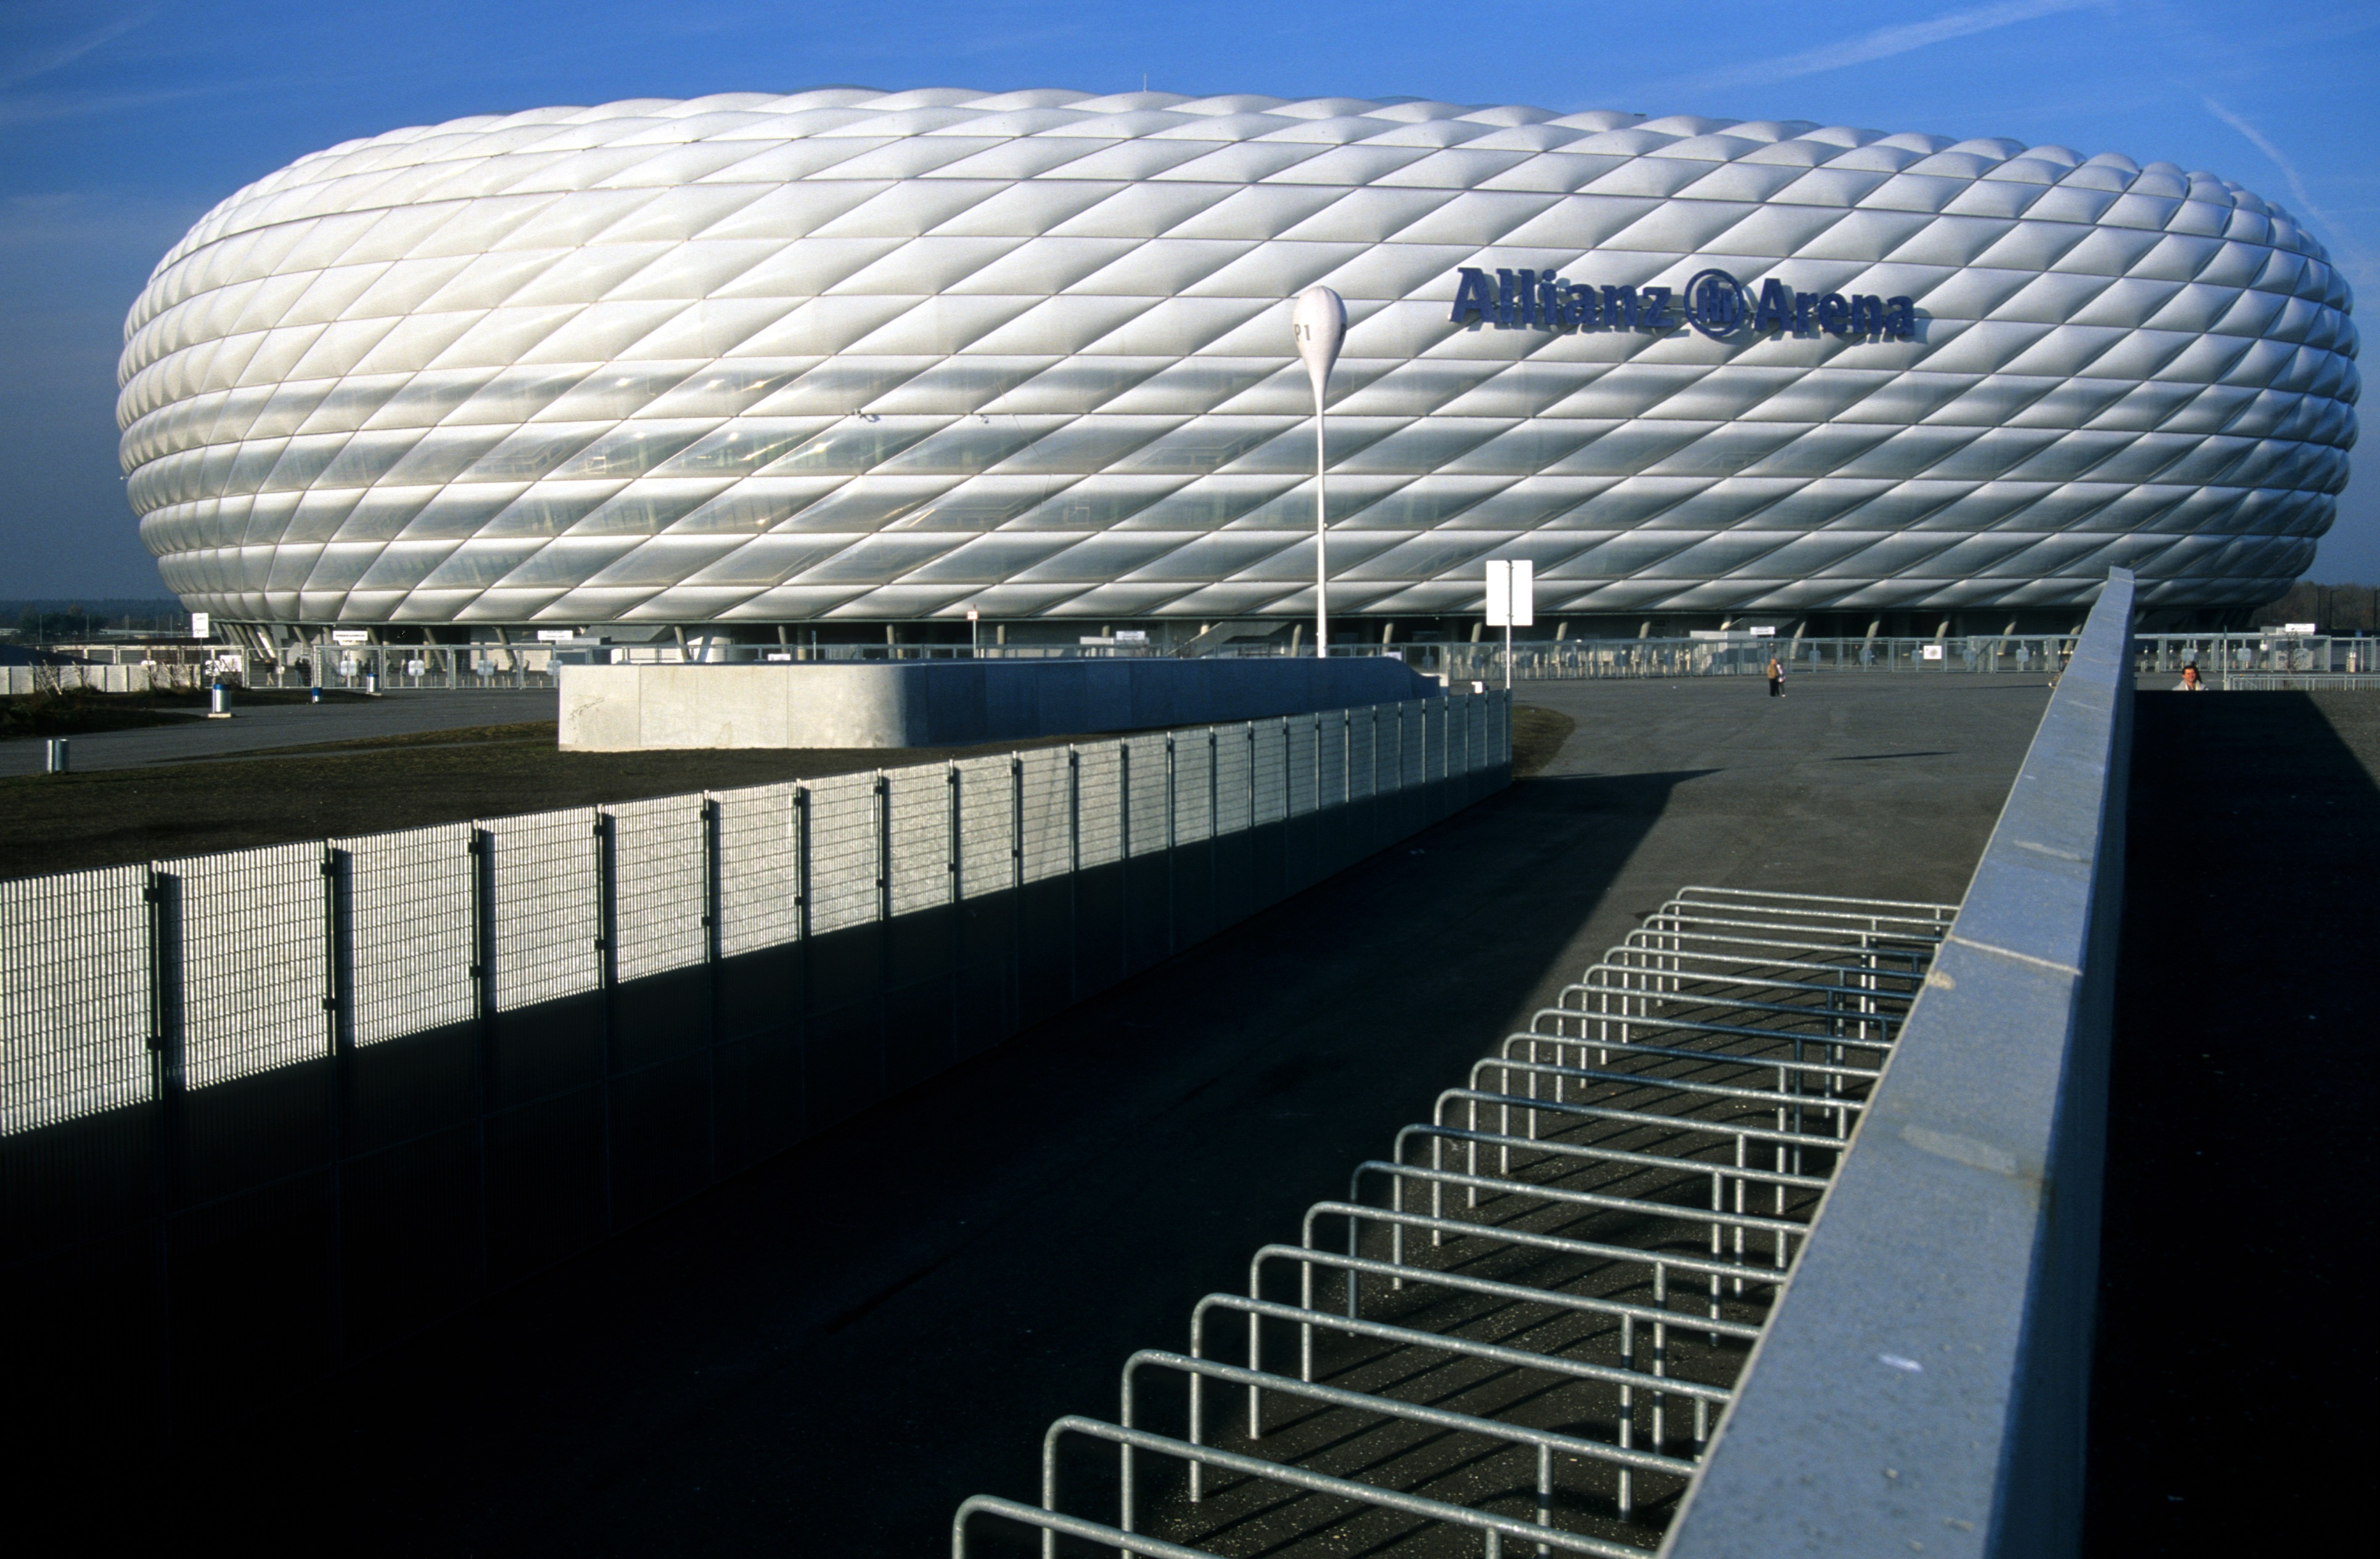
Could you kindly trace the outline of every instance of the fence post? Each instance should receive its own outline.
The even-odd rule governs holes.
[[[722,985],[720,805],[715,798],[706,793],[699,802],[700,863],[700,923],[704,972],[705,1027],[708,1084],[707,1096],[709,1178],[715,1182],[721,1175],[719,1109],[721,1092],[720,1062]]]
[[[1081,867],[1080,830],[1080,751],[1070,743],[1067,749],[1068,801],[1068,876],[1069,918],[1068,937],[1070,1001],[1079,999],[1079,875]]]
[[[879,1098],[891,1093],[892,1029],[892,1022],[893,977],[891,923],[892,919],[892,838],[889,774],[880,769],[874,779],[877,876],[876,886],[877,925],[875,937],[878,969],[876,986],[877,1052],[879,1062]]]
[[[1008,987],[1014,995],[1007,1026],[1011,1033],[1021,1025],[1025,973],[1024,764],[1020,755],[1010,755],[1011,858],[1011,887],[1012,968]]]
[[[954,760],[946,767],[947,861],[946,891],[949,926],[948,975],[952,1055],[959,1055],[964,1026],[962,970],[965,946],[962,925],[963,875],[962,772]]]
[[[354,1045],[353,961],[351,855],[325,843],[319,869],[322,884],[326,989],[322,1000],[327,1030],[326,1107],[328,1168],[330,1180],[332,1300],[328,1318],[332,1335],[332,1358],[344,1360],[346,1263],[344,1241],[344,1157],[351,1089],[349,1072]]]
[[[809,1093],[808,1019],[814,1003],[815,974],[812,947],[811,885],[811,819],[808,789],[796,783],[791,791],[788,823],[793,836],[795,953],[795,974],[798,988],[795,1007],[795,1042],[800,1072],[803,1127],[808,1130]]]
[[[598,934],[595,940],[598,965],[597,1020],[600,1026],[601,1139],[603,1145],[602,1184],[603,1190],[602,1226],[607,1232],[616,1228],[614,1164],[617,1154],[612,1083],[619,1064],[613,1008],[617,984],[617,953],[616,829],[614,817],[597,807],[591,813],[591,829],[596,841],[595,864]]]
[[[1209,751],[1208,762],[1208,819],[1206,853],[1208,868],[1208,922],[1210,935],[1221,924],[1218,910],[1219,877],[1220,789],[1220,739],[1218,730],[1210,725],[1206,732]]]
[[[1132,959],[1133,902],[1131,893],[1132,870],[1131,750],[1128,739],[1119,739],[1116,743],[1119,764],[1118,820],[1120,849],[1118,863],[1119,893],[1122,905],[1119,969],[1129,972],[1135,967]]]
[[[473,1054],[473,1088],[475,1099],[473,1154],[476,1178],[476,1251],[478,1292],[485,1295],[490,1286],[491,1242],[488,1130],[493,1103],[495,1003],[494,967],[493,844],[492,832],[474,825],[466,846],[469,864],[468,906],[470,926],[468,975],[473,985],[476,1037]]]
[[[1167,949],[1170,954],[1177,949],[1176,899],[1178,891],[1175,851],[1177,847],[1177,758],[1175,735],[1169,731],[1165,737],[1165,837],[1166,864]]]
[[[156,1106],[152,1342],[162,1418],[170,1440],[176,1417],[172,1231],[184,1121],[185,1074],[182,1044],[182,956],[178,880],[151,866],[142,894],[146,905],[150,1018],[149,1048],[153,1056],[152,1083]]]

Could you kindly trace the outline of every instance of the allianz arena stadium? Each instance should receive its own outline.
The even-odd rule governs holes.
[[[225,199],[163,260],[127,320],[118,414],[130,500],[166,583],[189,607],[275,640],[334,625],[419,643],[564,627],[630,640],[698,626],[717,636],[959,634],[970,611],[1026,640],[1135,623],[1173,641],[1213,622],[1309,620],[1314,608],[1314,408],[1288,326],[1293,296],[1318,284],[1344,296],[1350,323],[1328,408],[1329,572],[1335,632],[1437,638],[1477,621],[1487,559],[1532,561],[1539,621],[1591,635],[1791,621],[1817,633],[2022,631],[2071,624],[2112,564],[2138,571],[2148,623],[2216,627],[2277,596],[2309,562],[2346,480],[2358,385],[2349,288],[2299,222],[2234,182],[2109,153],[1776,122],[1332,99],[842,89],[539,110],[395,131],[309,156]]]

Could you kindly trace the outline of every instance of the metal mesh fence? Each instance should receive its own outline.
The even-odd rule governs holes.
[[[1064,751],[1044,750],[1022,755],[1022,832],[1019,846],[1022,852],[1024,881],[1030,883],[1062,875],[1071,869],[1073,855],[1070,770]]]
[[[706,960],[707,840],[704,797],[683,796],[619,804],[607,807],[613,837],[614,969],[619,979],[632,979],[699,964]]]
[[[170,1024],[178,1032],[185,1085],[196,1088],[322,1057],[329,1048],[324,849],[308,842],[158,863],[155,870],[166,886],[168,983]]]
[[[504,1011],[775,945],[823,932],[1198,841],[1508,761],[1510,723],[1500,697],[1463,696],[1198,729],[864,774],[521,816],[0,883],[0,1079],[5,1079],[5,1130],[14,1133],[154,1097],[152,1033],[179,1052],[194,1088],[325,1056],[339,1034],[361,1046],[473,1020],[482,1000],[479,959],[487,958],[486,1001]]]
[[[1199,850],[1199,842],[1345,800],[1350,762],[1371,789],[1378,710],[1185,730],[885,771],[0,882],[0,1122],[12,1168],[0,1178],[0,1280],[29,1315],[28,1420],[133,1412],[76,1338],[98,1335],[109,1358],[176,1360],[168,1416],[234,1413],[249,1381],[310,1378],[587,1246],[1050,1011],[1266,904],[1320,861],[1418,826],[1426,809],[1407,806],[1273,849]],[[736,958],[1038,880],[1014,912],[952,916],[946,939],[889,928],[871,957]],[[1478,754],[1501,752],[1506,726],[1474,698]],[[1062,878],[1189,846],[1103,881]],[[173,1282],[125,1281],[125,1259],[156,1263]]]
[[[347,985],[352,1043],[367,1045],[473,1018],[477,995],[470,974],[474,939],[472,828],[458,824],[332,841],[345,856],[349,956]]]
[[[1350,802],[1369,799],[1378,792],[1377,738],[1377,711],[1369,707],[1346,711],[1345,738],[1347,752],[1347,794]]]
[[[731,957],[793,941],[799,935],[800,907],[798,786],[781,784],[713,793],[715,814],[717,944],[722,957]]]
[[[1216,828],[1219,834],[1237,833],[1250,827],[1253,772],[1251,735],[1253,725],[1238,724],[1217,728],[1215,784],[1216,804]]]
[[[148,867],[122,866],[0,884],[0,1033],[6,1036],[0,1047],[0,1130],[9,1134],[143,1101],[152,1094],[153,1070],[147,1043],[150,1026]]]
[[[1318,808],[1317,739],[1320,717],[1300,716],[1285,721],[1287,807],[1291,816],[1306,816]]]
[[[957,764],[960,814],[960,874],[962,897],[972,898],[1010,890],[1014,885],[1014,798],[1011,761],[1005,755],[997,757],[964,760]]]
[[[1080,836],[1078,864],[1084,867],[1110,864],[1123,855],[1123,780],[1121,743],[1113,743],[1078,749],[1075,755],[1078,784],[1077,813]]]
[[[492,961],[495,1006],[509,1009],[594,990],[601,979],[599,943],[602,935],[599,899],[600,841],[592,811],[571,810],[498,819],[482,824],[492,855]]]
[[[1178,733],[1174,740],[1175,780],[1174,784],[1176,844],[1194,843],[1210,839],[1214,832],[1214,799],[1216,733],[1212,729]]]
[[[1276,719],[1255,722],[1250,728],[1251,794],[1252,826],[1281,822],[1287,815],[1289,780],[1285,719]]]
[[[1317,806],[1326,809],[1344,804],[1348,798],[1348,720],[1344,711],[1328,711],[1317,717]]]
[[[1164,852],[1169,841],[1168,737],[1157,734],[1127,738],[1121,743],[1127,755],[1129,853],[1137,856]]]
[[[876,775],[851,775],[809,782],[809,882],[812,934],[821,934],[880,919],[880,872],[877,782]]]
[[[950,901],[954,896],[951,876],[951,771],[945,765],[905,768],[887,772],[892,912],[895,915]]]

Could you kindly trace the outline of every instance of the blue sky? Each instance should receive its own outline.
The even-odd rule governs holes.
[[[391,0],[376,5],[11,0],[0,12],[0,543],[10,596],[163,594],[122,495],[112,415],[122,317],[157,259],[208,207],[240,186],[320,147],[401,126],[549,104],[843,85],[1114,90],[1388,96],[1826,122],[1965,137],[2001,136],[2172,162],[2236,179],[2306,218],[2363,297],[2380,297],[2380,5],[2365,0],[1842,0],[1828,5],[1661,0],[1645,6],[1248,0],[1099,6],[1036,0],[884,0],[844,5],[640,0]],[[2313,569],[2317,578],[2380,580],[2380,472],[2364,458]]]

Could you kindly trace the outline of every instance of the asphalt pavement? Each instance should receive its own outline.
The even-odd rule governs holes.
[[[1266,1240],[1294,1239],[1302,1209],[1334,1195],[1478,1055],[1680,885],[1697,883],[1955,900],[1987,836],[2047,697],[2038,678],[1800,678],[1777,700],[1755,679],[1525,684],[1522,696],[1578,721],[1548,771],[666,1215],[145,1472],[141,1499],[76,1504],[71,1530],[90,1548],[148,1528],[186,1544],[235,1540],[247,1548],[419,1553],[947,1553],[951,1511],[970,1492],[1035,1499],[1042,1430],[1062,1412],[1113,1413],[1120,1363],[1136,1347],[1182,1347],[1198,1297],[1245,1286],[1247,1257]]]
[[[241,706],[235,696],[231,719],[210,719],[195,713],[164,725],[71,736],[70,764],[77,770],[112,769],[170,763],[287,746],[557,719],[558,695],[552,690],[457,690],[394,691],[370,700]],[[0,742],[0,778],[41,773],[44,763],[43,742],[34,738]]]

